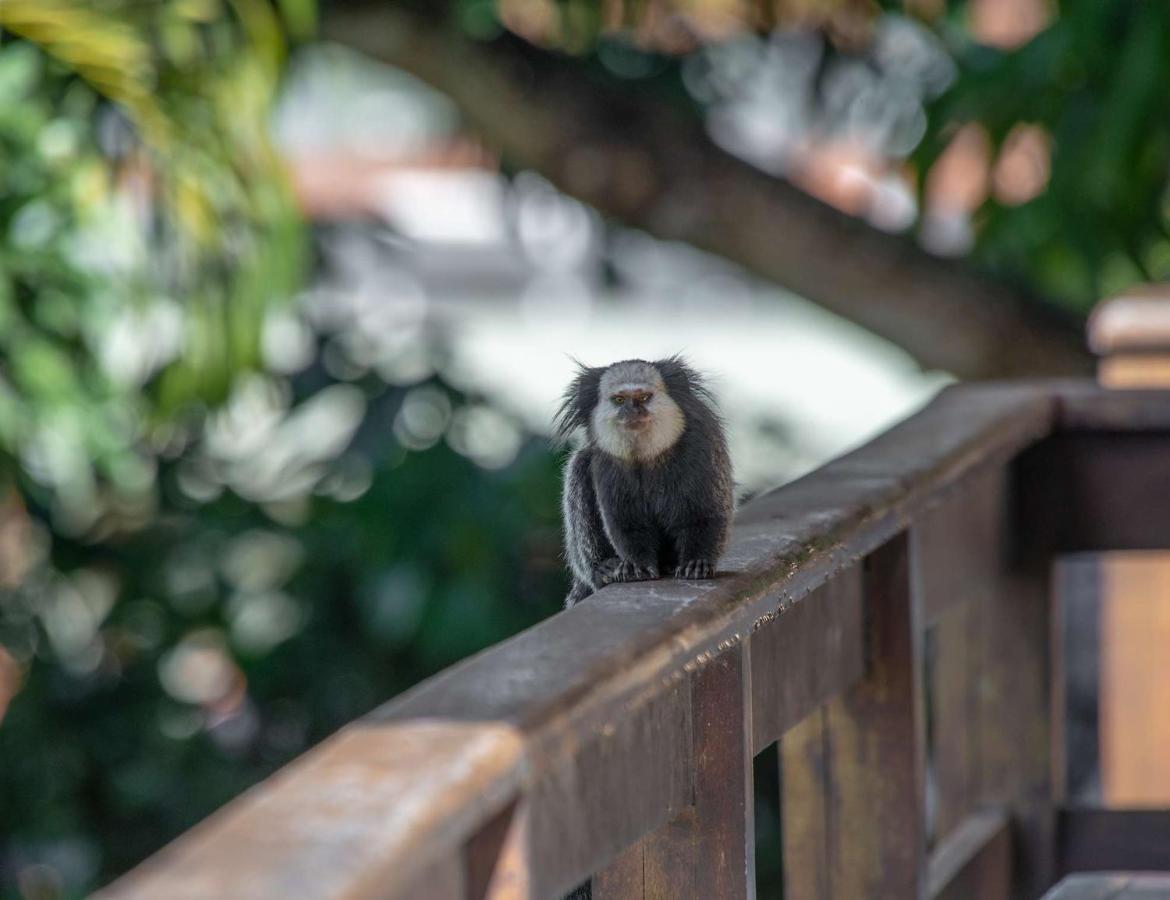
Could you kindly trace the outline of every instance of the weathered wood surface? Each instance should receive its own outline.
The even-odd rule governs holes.
[[[1029,543],[1032,526],[1017,507],[1005,527],[1010,556],[997,586],[978,607],[979,716],[977,726],[978,794],[981,805],[1008,809],[1013,817],[1018,848],[1013,874],[1013,897],[1030,900],[1046,890],[1055,876],[1056,785],[1061,767],[1058,733],[1054,731],[1052,709],[1058,697],[1052,693],[1057,662],[1051,584],[1052,559],[1035,552]],[[1030,449],[1011,465],[1009,476],[1017,494],[1025,492],[1036,477],[1037,460]]]
[[[936,844],[947,837],[979,804],[978,726],[979,722],[979,645],[972,637],[979,632],[977,610],[970,606],[961,606],[949,612],[935,627],[929,674],[932,703],[930,755],[933,768],[935,795],[933,834]]]
[[[1026,495],[1027,517],[1035,525],[1031,538],[1039,554],[1049,556],[1053,553],[1104,550],[1152,550],[1170,547],[1170,504],[1153,504],[1148,501],[1152,496],[1170,496],[1170,468],[1167,464],[1166,436],[1155,432],[1071,432],[1056,435],[1034,451]]]
[[[350,726],[204,822],[98,896],[178,900],[215,897],[270,898],[301,896],[359,897],[385,895],[385,886],[423,875],[434,896],[460,896],[467,873],[476,876],[480,870],[465,872],[461,848],[501,814],[518,791],[523,746],[520,734],[508,725],[423,721],[412,723],[356,724]],[[407,874],[399,868],[402,859],[413,860]]]
[[[928,897],[932,900],[1002,900],[1010,895],[1012,879],[1012,854],[1010,820],[1006,812],[1001,810],[987,810],[968,817],[949,832],[948,837],[937,845],[930,858],[928,870]]]
[[[826,704],[817,746],[815,732],[809,735],[810,743],[789,748],[782,739],[782,780],[786,809],[798,817],[796,802],[811,803],[815,812],[791,835],[785,834],[786,900],[844,900],[848,898],[919,897],[925,885],[924,782],[924,729],[919,616],[910,587],[909,538],[904,532],[867,557],[863,565],[863,594],[869,623],[866,678]],[[815,815],[818,798],[824,811]]]
[[[914,575],[927,632],[929,655],[925,661],[930,698],[929,759],[934,778],[934,814],[931,837],[937,844],[980,805],[979,711],[981,682],[980,610],[1001,588],[1010,564],[1005,536],[1010,524],[1009,493],[1005,468],[994,468],[969,480],[913,523],[911,531]]]
[[[1056,403],[1055,430],[1061,432],[1122,432],[1165,431],[1170,428],[1170,406],[1165,389],[1109,390],[1087,380],[1043,382]]]
[[[1076,875],[1067,877],[1044,896],[1043,900],[1166,900],[1170,895],[1170,875],[1147,873],[1136,873],[1111,872],[1088,875]]]
[[[1089,318],[1088,333],[1090,348],[1099,357],[1098,376],[1101,383],[1113,388],[1130,388],[1146,386],[1163,387],[1170,383],[1170,297],[1166,284],[1151,284],[1131,289],[1121,296],[1107,299],[1097,304]]]
[[[691,672],[693,804],[669,822],[642,838],[599,872],[593,881],[593,900],[633,900],[705,898],[746,898],[755,896],[751,727],[751,645],[741,641],[720,648],[707,663]]]
[[[1069,807],[1061,811],[1059,819],[1059,852],[1063,871],[1118,870],[1170,870],[1170,810],[1148,809],[1117,810],[1113,809]]]
[[[789,900],[822,900],[831,896],[833,867],[829,836],[835,828],[836,816],[832,803],[833,781],[827,707],[820,707],[785,734],[780,742],[780,758],[782,789],[782,848],[784,864],[784,896]]]
[[[1060,558],[1054,568],[1055,603],[1060,611],[1065,681],[1065,703],[1055,711],[1064,718],[1066,757],[1065,771],[1066,785],[1065,803],[1100,803],[1099,764],[1099,630],[1101,582],[1100,558],[1092,554],[1076,554]]]
[[[1007,531],[1010,524],[1009,492],[1004,469],[996,467],[986,471],[941,494],[937,505],[915,519],[912,529],[913,551],[918,587],[921,593],[924,621],[929,625],[939,621],[951,611],[979,604],[996,589],[1008,561]]]
[[[1099,699],[1099,747],[1101,798],[1104,805],[1114,808],[1167,806],[1170,802],[1170,678],[1170,558],[1164,553],[1137,552],[1112,554],[1100,561],[1099,648],[1099,683],[1093,686]]]
[[[697,824],[696,810],[692,805],[664,825],[647,835],[625,850],[592,879],[592,900],[671,900],[696,896],[694,857],[693,850]]]
[[[744,507],[717,579],[695,584],[667,580],[615,587],[420,684],[240,799],[104,892],[106,897],[175,896],[174,884],[188,884],[193,896],[279,896],[324,897],[410,896],[423,883],[445,896],[484,890],[488,896],[550,897],[595,872],[631,881],[640,859],[644,897],[683,847],[705,847],[724,827],[736,856],[694,878],[741,878],[749,894],[750,766],[731,764],[802,720],[849,737],[830,749],[858,775],[845,797],[886,796],[862,763],[872,740],[920,748],[920,654],[894,642],[890,694],[872,692],[875,668],[860,681],[858,602],[848,592],[848,580],[861,560],[895,540],[907,582],[939,577],[912,564],[916,546],[931,546],[932,532],[899,538],[918,523],[933,522],[955,540],[981,541],[977,554],[952,563],[972,579],[957,602],[943,590],[923,593],[926,609],[916,609],[907,590],[870,630],[885,647],[884,627],[897,621],[899,640],[920,641],[927,610],[939,623],[960,607],[995,597],[973,628],[972,651],[983,681],[976,732],[976,797],[1007,808],[1023,825],[1025,857],[1042,860],[1053,811],[1045,744],[1051,728],[1042,708],[1049,655],[1044,578],[1033,565],[998,572],[991,589],[982,583],[983,536],[999,514],[980,486],[1026,449],[1047,438],[1062,415],[1080,431],[1131,420],[1137,430],[1170,423],[1170,401],[1145,401],[1129,413],[1111,411],[1110,400],[1061,383],[950,389],[918,415],[851,454]],[[725,726],[741,745],[712,743],[702,687],[731,647],[738,662],[742,707]],[[921,758],[898,759],[874,747],[901,793],[892,806],[899,821],[921,802]],[[921,822],[917,821],[888,878],[924,884]],[[402,752],[403,740],[425,727],[466,731],[418,754]],[[731,793],[704,793],[704,752],[726,760]],[[801,724],[781,740],[786,761],[799,735],[818,729]],[[1018,735],[1012,746],[991,741],[989,729]],[[801,659],[801,646],[817,648],[823,660]],[[971,522],[954,512],[973,497]],[[1046,862],[1022,876],[1037,885]],[[861,814],[879,830],[886,826],[872,812]],[[876,709],[895,712],[883,727]],[[1023,748],[1021,766],[1008,751]]]
[[[865,667],[862,584],[860,566],[836,575],[802,602],[756,621],[751,635],[754,752],[759,753],[820,705],[843,691],[862,677]]]
[[[1132,284],[1120,293],[1100,300],[1094,308],[1087,324],[1087,334],[1092,351],[1101,356],[1142,349],[1166,351],[1170,346],[1170,286],[1164,283]]]

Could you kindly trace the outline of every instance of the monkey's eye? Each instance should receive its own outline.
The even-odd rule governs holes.
[[[625,400],[624,396],[618,395],[611,396],[611,400],[615,405],[620,406],[624,404]]]
[[[637,400],[638,404],[643,404],[647,403],[651,401],[654,395],[648,392],[639,396]]]

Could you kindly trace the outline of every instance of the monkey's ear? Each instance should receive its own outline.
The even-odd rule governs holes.
[[[692,396],[709,404],[713,402],[713,398],[703,376],[688,363],[679,353],[668,358],[657,361],[653,364],[659,371],[670,394],[676,398]]]
[[[598,403],[600,382],[605,367],[588,367],[574,359],[578,372],[563,394],[562,401],[554,417],[553,424],[554,437],[560,442],[566,442],[577,427],[587,427],[593,410]]]

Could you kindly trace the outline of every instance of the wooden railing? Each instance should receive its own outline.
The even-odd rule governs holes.
[[[1170,396],[1102,391],[1085,382],[949,388],[925,410],[857,451],[746,505],[738,515],[732,543],[714,581],[689,584],[668,580],[616,586],[430,679],[345,729],[215,815],[102,893],[113,898],[555,898],[591,875],[594,898],[738,898],[754,896],[753,757],[779,740],[785,898],[1034,898],[1069,864],[1069,849],[1091,856],[1106,836],[1137,826],[1170,868],[1170,830],[1162,813],[1136,824],[1122,813],[1061,811],[1060,666],[1051,585],[1052,559],[1067,550],[1170,546]]]

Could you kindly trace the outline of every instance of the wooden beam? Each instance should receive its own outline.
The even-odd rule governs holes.
[[[863,677],[865,666],[861,569],[856,566],[837,575],[803,601],[757,621],[751,634],[753,702],[754,752],[758,754],[824,702],[841,693]]]
[[[931,762],[933,769],[935,789],[933,832],[936,842],[946,839],[957,826],[964,821],[979,803],[979,646],[971,637],[978,632],[978,610],[972,606],[966,605],[951,610],[934,628],[929,674],[931,699]]]
[[[1170,410],[1165,389],[1143,389],[1111,390],[1088,380],[1049,381],[1046,385],[1056,403],[1056,427],[1059,432],[1133,432],[1170,430]]]
[[[1064,702],[1056,711],[1064,720],[1066,759],[1063,793],[1066,803],[1095,804],[1100,802],[1099,768],[1100,764],[1099,727],[1099,704],[1101,559],[1092,554],[1062,556],[1054,566],[1055,601],[1060,613],[1064,680]]]
[[[656,691],[644,691],[607,710],[610,721],[594,725],[576,736],[572,745],[548,749],[549,756],[531,755],[532,764],[544,770],[530,785],[527,796],[532,812],[530,857],[534,860],[532,884],[534,898],[553,896],[566,891],[646,833],[668,821],[693,803],[695,760],[693,745],[692,679],[676,678]]]
[[[780,743],[784,897],[788,900],[828,900],[832,896],[829,835],[833,819],[830,803],[832,792],[827,708],[821,706],[785,734]]]
[[[932,900],[1002,900],[1010,894],[1012,875],[1011,870],[1012,854],[1009,816],[1002,810],[987,810],[969,816],[953,829],[945,840],[939,843],[931,855],[928,867],[928,897]]]
[[[1170,429],[1149,431],[1087,432],[1074,431],[1055,435],[1028,455],[1022,498],[1032,530],[1026,538],[1037,556],[1071,552],[1170,549],[1170,505],[1159,501],[1170,494],[1170,468],[1165,463],[1170,454]]]
[[[715,897],[739,900],[755,897],[754,789],[752,763],[752,668],[749,643],[743,642],[727,649],[696,672],[692,689],[694,716],[694,760],[695,832],[691,862],[694,883],[693,900]],[[687,900],[686,895],[675,893],[679,900]]]
[[[1089,875],[1075,875],[1064,879],[1051,891],[1045,894],[1043,900],[1163,900],[1170,895],[1170,875],[1147,873],[1118,872]]]
[[[531,869],[528,808],[522,801],[512,803],[486,825],[465,844],[463,856],[465,877],[463,896],[470,900],[523,900],[532,896],[530,873]],[[435,890],[431,883],[420,881],[417,889],[403,896],[432,896]]]
[[[1008,492],[1003,465],[987,467],[940,496],[940,502],[913,522],[912,535],[915,573],[922,596],[923,615],[927,625],[934,624],[956,607],[979,603],[994,589],[1005,564],[1004,530],[1008,522]]]
[[[979,806],[1005,808],[1012,816],[1015,838],[1012,896],[1020,900],[1031,900],[1049,887],[1055,875],[1055,821],[1056,783],[1060,770],[1060,732],[1054,723],[1053,710],[1059,699],[1053,692],[1053,673],[1057,666],[1050,558],[1037,552],[1029,542],[1034,524],[1016,498],[1032,484],[1039,463],[1029,450],[1012,467],[1011,482],[1012,514],[1003,538],[1012,550],[994,591],[978,606],[978,624],[973,636],[978,643],[979,704],[977,760]]]
[[[1058,836],[1061,871],[1069,872],[1104,870],[1170,870],[1170,810],[1129,810],[1071,807],[1060,810]]]
[[[797,797],[813,805],[812,812],[793,811],[796,817],[814,825],[799,832],[807,844],[785,837],[786,898],[793,900],[878,900],[896,897],[917,898],[925,888],[924,775],[925,747],[919,614],[910,587],[909,539],[903,532],[866,559],[864,577],[869,665],[864,680],[825,706],[820,747],[782,772],[786,812]],[[826,860],[827,879],[814,870],[806,877],[801,868],[822,857]],[[785,763],[794,758],[785,750]]]
[[[520,735],[508,725],[441,722],[353,724],[208,819],[97,896],[104,898],[199,900],[210,897],[409,897],[423,877],[436,897],[452,896],[465,883],[461,848],[512,803],[520,787],[518,762],[523,751]],[[474,878],[483,868],[475,863],[468,869]]]
[[[727,647],[694,669],[691,680],[693,748],[693,806],[642,839],[593,880],[594,900],[630,900],[636,898],[671,900],[703,900],[707,898],[749,898],[755,896],[752,755],[751,749],[752,717],[750,645],[742,641]]]

